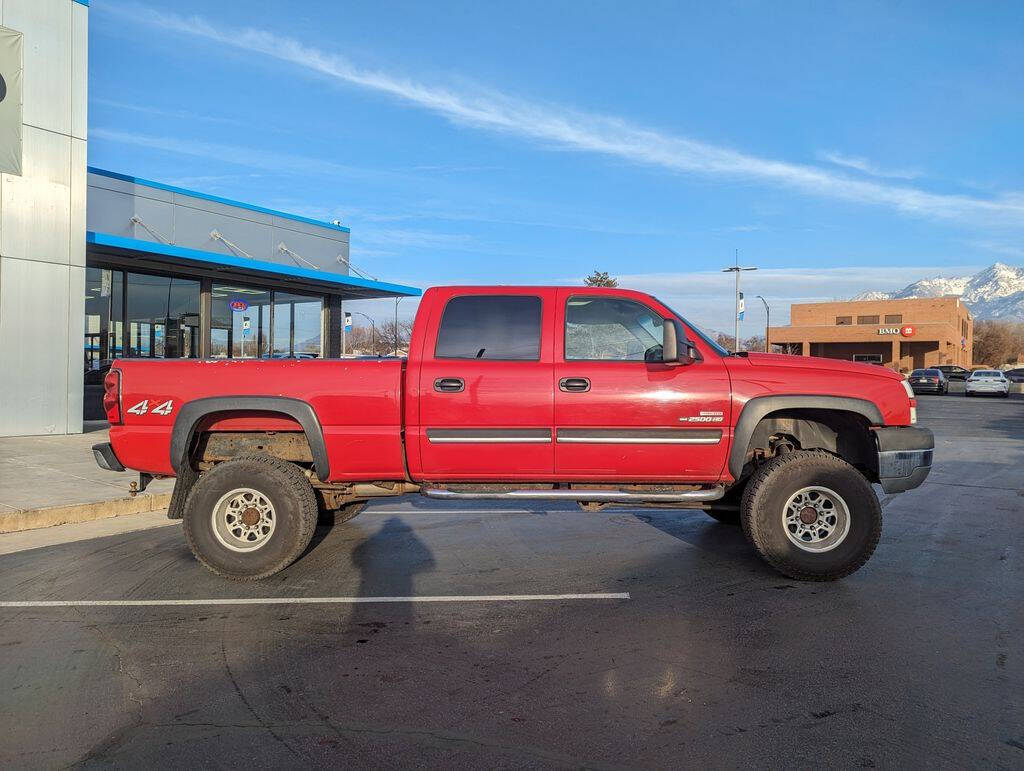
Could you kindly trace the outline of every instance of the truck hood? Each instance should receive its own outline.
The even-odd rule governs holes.
[[[746,357],[751,365],[758,367],[785,367],[809,369],[820,371],[843,372],[859,375],[870,375],[897,380],[903,380],[903,375],[888,368],[876,365],[833,359],[795,355],[750,352]]]

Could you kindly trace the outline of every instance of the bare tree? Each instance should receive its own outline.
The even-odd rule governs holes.
[[[584,284],[589,287],[608,287],[613,288],[618,286],[618,281],[606,272],[596,270],[584,279]]]
[[[393,354],[397,351],[401,355],[407,354],[412,331],[412,326],[411,322],[399,320],[396,327],[395,320],[389,320],[378,325],[379,341],[382,355]]]
[[[1024,351],[1024,323],[995,320],[982,320],[975,323],[973,356],[974,362],[994,366],[1015,362]]]
[[[763,335],[754,335],[742,341],[742,346],[743,350],[754,352],[764,352],[765,348],[765,339]]]
[[[724,334],[719,332],[715,336],[715,342],[724,349],[731,351],[734,346],[734,340],[733,336]]]

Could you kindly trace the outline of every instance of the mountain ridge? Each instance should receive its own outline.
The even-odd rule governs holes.
[[[894,292],[866,291],[854,296],[852,300],[913,299],[951,295],[959,297],[968,305],[976,319],[999,319],[1024,321],[1024,269],[998,262],[970,276],[924,278]]]

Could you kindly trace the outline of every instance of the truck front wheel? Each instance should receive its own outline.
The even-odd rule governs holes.
[[[870,558],[880,538],[882,519],[880,504],[868,480],[850,464],[824,451],[793,451],[774,458],[756,471],[746,486],[741,506],[741,523],[746,535],[762,557],[779,572],[793,579],[815,581],[837,580],[856,571]]]
[[[237,581],[255,581],[277,573],[295,561],[310,543],[317,523],[318,509],[312,486],[299,468],[293,464],[270,456],[254,455],[226,461],[200,476],[190,492],[185,505],[183,525],[186,539],[197,560],[217,575]]]

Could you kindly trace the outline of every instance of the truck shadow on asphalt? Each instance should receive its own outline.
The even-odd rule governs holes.
[[[745,538],[739,526],[720,523],[708,517],[700,510],[681,509],[677,510],[654,510],[632,513],[636,519],[713,557],[722,565],[731,564],[738,568],[746,568],[760,574],[782,578],[763,561]]]

